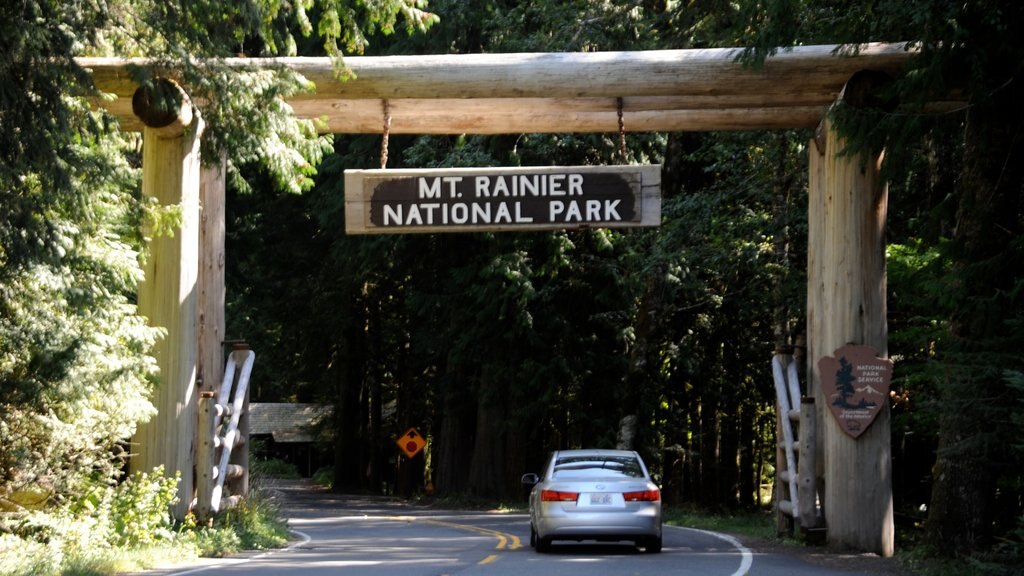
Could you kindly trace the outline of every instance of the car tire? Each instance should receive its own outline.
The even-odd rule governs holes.
[[[530,526],[530,539],[529,541],[530,547],[535,548],[537,547],[537,537],[536,532],[532,524]]]
[[[646,553],[650,554],[659,553],[662,551],[662,536],[658,536],[646,540],[642,544]]]
[[[536,537],[536,551],[540,553],[547,553],[551,551],[551,547],[552,539]]]

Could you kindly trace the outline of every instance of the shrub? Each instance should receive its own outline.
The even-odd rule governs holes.
[[[235,507],[225,511],[215,519],[214,527],[232,531],[238,535],[241,549],[263,549],[281,547],[287,543],[289,535],[287,525],[280,517],[277,505],[261,491],[253,491]]]
[[[173,520],[170,512],[171,506],[177,502],[177,486],[180,480],[180,473],[176,473],[174,478],[164,477],[162,467],[157,467],[150,473],[138,472],[114,489],[110,505],[111,525],[111,544],[116,546],[133,547],[151,544],[159,540],[172,540]]]

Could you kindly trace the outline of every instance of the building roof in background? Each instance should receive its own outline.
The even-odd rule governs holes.
[[[333,408],[328,405],[304,403],[250,403],[249,408],[249,435],[272,435],[275,442],[284,443],[313,442],[313,438],[310,427],[331,414]]]

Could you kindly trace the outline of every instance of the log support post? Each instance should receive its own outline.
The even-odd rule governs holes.
[[[225,209],[226,179],[226,159],[222,158],[218,161],[202,168],[200,179],[200,202],[201,206],[198,319],[198,341],[199,357],[197,370],[202,390],[216,392],[223,380],[225,363],[225,357],[223,344],[225,332]]]
[[[799,513],[801,528],[805,530],[813,530],[819,528],[818,524],[820,520],[817,501],[816,453],[817,433],[817,417],[814,397],[802,397],[800,406],[799,448],[798,491]]]
[[[217,442],[215,438],[217,433],[216,397],[213,391],[202,390],[200,394],[198,409],[198,421],[196,463],[196,505],[193,511],[200,522],[209,526],[212,522],[213,511],[211,506],[215,477],[215,462]]]
[[[173,512],[178,519],[184,519],[193,501],[195,446],[197,419],[197,315],[200,232],[200,156],[199,147],[202,123],[184,92],[170,81],[157,80],[141,86],[132,101],[137,115],[146,125],[143,134],[143,197],[155,200],[155,207],[162,212],[181,214],[175,227],[160,226],[143,230],[148,243],[144,267],[144,279],[138,288],[138,310],[151,324],[167,331],[152,350],[160,370],[153,398],[158,414],[151,420],[139,426],[133,438],[134,453],[130,466],[133,471],[148,471],[162,465],[166,476],[180,475],[178,501]]]
[[[881,357],[887,357],[886,278],[884,235],[887,211],[887,187],[878,177],[882,154],[853,156],[840,153],[844,145],[828,119],[810,144],[808,286],[807,312],[808,334],[807,370],[810,389],[816,397],[818,431],[817,456],[819,479],[824,481],[823,505],[829,546],[864,550],[888,557],[894,554],[890,413],[887,404],[870,428],[856,440],[840,430],[827,406],[831,399],[823,396],[818,360],[849,343],[873,346]]]

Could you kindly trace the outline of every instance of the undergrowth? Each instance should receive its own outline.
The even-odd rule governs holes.
[[[220,557],[247,550],[281,547],[287,543],[289,534],[275,503],[260,490],[254,490],[235,507],[217,515],[210,526],[199,525],[191,515],[183,522],[174,522],[170,510],[176,499],[178,478],[166,478],[159,469],[147,474],[135,474],[119,485],[93,489],[74,501],[51,505],[45,509],[3,514],[2,523],[10,532],[0,535],[0,576],[103,576],[183,563],[202,557]]]

